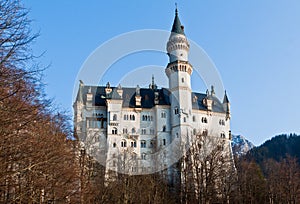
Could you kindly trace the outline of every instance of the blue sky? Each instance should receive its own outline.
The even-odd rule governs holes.
[[[197,43],[204,49],[216,66],[221,76],[231,102],[232,112],[231,126],[233,134],[241,134],[245,136],[257,146],[276,134],[293,132],[300,133],[300,127],[298,119],[300,114],[300,85],[299,81],[300,73],[300,1],[295,0],[283,1],[276,0],[230,1],[182,1],[177,1],[180,20],[184,24],[187,37]],[[143,29],[153,29],[170,30],[174,17],[175,1],[164,0],[138,1],[73,1],[69,0],[61,1],[56,0],[48,1],[24,0],[25,6],[30,9],[30,16],[33,20],[33,31],[40,31],[41,36],[37,40],[33,47],[33,51],[37,54],[47,51],[40,59],[41,63],[50,66],[45,73],[46,92],[49,97],[55,98],[55,102],[65,109],[72,111],[72,93],[77,74],[85,60],[97,47],[116,36],[128,32]],[[153,53],[147,52],[142,55],[132,55],[121,60],[115,66],[116,73],[124,67],[133,68],[137,66],[157,65],[163,67],[167,64],[168,57],[162,53]],[[193,84],[195,90],[205,92],[206,87],[200,80]],[[108,74],[107,79],[111,78],[112,82],[119,80],[119,74]],[[162,81],[165,77],[164,71],[161,71]],[[150,81],[152,76],[148,76],[146,80]],[[131,85],[135,85],[133,81]]]

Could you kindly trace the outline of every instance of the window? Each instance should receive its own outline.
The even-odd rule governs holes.
[[[135,132],[136,134],[136,132],[135,128],[132,128],[131,132],[134,134]]]
[[[113,117],[113,121],[116,121],[117,119],[117,114],[114,114]]]
[[[155,134],[154,129],[151,128],[150,130],[150,134],[153,135]]]
[[[161,118],[166,118],[166,112],[161,112]]]
[[[116,135],[117,133],[117,129],[115,128],[113,129],[112,130],[112,134]]]
[[[146,160],[146,154],[144,152],[142,155],[141,153],[141,158],[142,160]]]
[[[123,134],[127,134],[128,132],[127,128],[123,128]]]
[[[154,146],[154,141],[150,141],[150,148],[153,148]]]
[[[146,148],[146,142],[147,141],[143,140],[141,142],[141,148]]]
[[[179,114],[179,110],[178,107],[175,107],[174,112],[175,114]]]
[[[196,116],[193,116],[193,122],[196,122]]]
[[[208,131],[206,130],[207,129],[203,130],[203,135],[206,136],[208,135]]]
[[[133,121],[135,120],[135,116],[134,115],[130,115],[129,119],[130,117],[130,120],[134,120]]]
[[[131,143],[131,147],[136,147],[136,141],[132,141]]]
[[[181,79],[182,83],[184,83],[184,78]]]
[[[115,148],[116,147],[116,143],[113,143],[113,147]]]
[[[207,123],[207,118],[206,117],[202,117],[201,122],[203,123]]]
[[[121,143],[121,147],[126,147],[126,145],[127,145],[125,140],[122,140]]]
[[[144,127],[141,131],[141,134],[144,135],[146,134],[146,129]]]
[[[166,125],[164,125],[162,129],[163,132],[166,132]]]
[[[225,136],[226,138],[225,133],[221,133],[221,138],[225,138]]]
[[[196,135],[197,132],[196,129],[193,129],[193,135]]]
[[[163,139],[163,142],[162,142],[165,147],[166,144],[166,139]]]
[[[219,121],[219,125],[225,126],[225,121],[221,119]]]
[[[184,116],[183,121],[186,122],[186,117],[185,118]]]
[[[147,115],[142,115],[142,121],[153,121],[153,116]]]

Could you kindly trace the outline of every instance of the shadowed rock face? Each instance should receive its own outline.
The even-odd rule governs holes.
[[[255,146],[243,136],[241,135],[232,135],[232,146],[233,154],[239,156],[246,154],[247,152]]]

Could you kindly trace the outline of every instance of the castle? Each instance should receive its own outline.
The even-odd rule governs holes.
[[[191,88],[191,76],[193,72],[193,67],[189,62],[188,58],[190,46],[181,23],[176,8],[175,17],[169,39],[167,43],[167,53],[170,60],[165,69],[169,82],[169,88],[158,88],[153,77],[149,88],[138,87],[112,87],[108,82],[106,86],[90,86],[80,82],[76,100],[73,106],[75,131],[84,144],[86,151],[94,156],[105,165],[108,170],[132,174],[143,174],[152,173],[161,169],[166,169],[171,180],[175,171],[170,168],[182,154],[178,154],[178,150],[171,145],[178,140],[182,144],[199,134],[220,138],[230,144],[231,137],[230,128],[230,104],[225,91],[222,103],[216,96],[213,86],[204,93],[193,92]]]

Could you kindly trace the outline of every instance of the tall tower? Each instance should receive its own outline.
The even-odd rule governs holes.
[[[182,142],[186,142],[190,136],[192,131],[192,127],[190,126],[192,118],[191,84],[191,75],[193,70],[192,66],[188,61],[188,55],[190,46],[188,42],[184,32],[184,28],[180,21],[178,15],[178,11],[176,7],[175,13],[175,17],[171,32],[171,34],[167,43],[167,51],[169,58],[169,62],[165,70],[167,76],[169,80],[169,89],[171,93],[171,121],[172,135],[173,139],[177,137],[181,137]]]

